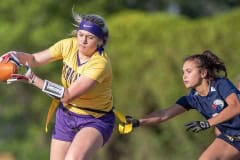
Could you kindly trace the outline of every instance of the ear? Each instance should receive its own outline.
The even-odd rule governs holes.
[[[208,73],[207,69],[201,69],[200,72],[202,78],[206,78]]]
[[[103,44],[103,40],[99,40],[98,42],[98,46],[102,46]]]

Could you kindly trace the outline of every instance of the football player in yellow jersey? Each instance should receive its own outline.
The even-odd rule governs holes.
[[[108,37],[108,29],[103,18],[94,14],[80,15],[73,12],[73,16],[77,24],[74,32],[76,36],[59,41],[47,49],[33,54],[21,52],[11,51],[2,56],[0,60],[3,61],[14,60],[19,65],[27,67],[27,71],[24,75],[19,74],[15,74],[6,82],[11,83],[18,81],[25,81],[37,87],[55,99],[49,111],[48,120],[56,107],[56,115],[55,124],[52,135],[50,158],[52,160],[87,160],[91,159],[98,149],[102,147],[108,140],[112,133],[114,125],[115,117],[112,108],[113,104],[112,99],[112,72],[110,60],[104,50]],[[63,60],[62,77],[61,76],[62,84],[57,84],[49,80],[45,80],[39,77],[32,71],[31,67],[39,67],[45,64],[50,63],[57,60]]]

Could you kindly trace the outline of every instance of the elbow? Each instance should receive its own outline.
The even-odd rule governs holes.
[[[79,97],[80,96],[76,94],[76,96],[74,93],[70,93],[68,89],[69,88],[65,88],[63,96],[60,100],[62,103],[69,104],[75,99]]]
[[[69,104],[71,101],[71,100],[66,98],[62,98],[61,101],[61,102],[65,104]]]
[[[70,102],[74,99],[73,98],[69,93],[67,89],[65,87],[65,90],[63,96],[60,101],[63,103],[67,104],[72,103]]]
[[[240,103],[236,103],[238,104],[232,105],[232,109],[233,109],[236,115],[240,115]]]
[[[239,115],[240,113],[240,101],[238,99],[233,106],[236,106],[234,107],[235,109],[237,114]]]
[[[69,96],[65,96],[65,94],[61,99],[60,101],[63,103],[67,104],[72,103],[70,102],[74,99],[73,98]]]
[[[240,115],[240,102],[237,106],[238,109],[237,110],[238,115]]]

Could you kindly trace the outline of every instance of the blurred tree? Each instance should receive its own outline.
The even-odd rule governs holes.
[[[177,14],[181,14],[188,17],[193,18],[198,18],[206,16],[210,16],[219,13],[225,12],[230,10],[236,7],[240,6],[240,1],[238,0],[199,0],[195,1],[183,0],[131,0],[91,0],[87,1],[83,0],[76,0],[75,3],[76,5],[80,4],[79,6],[82,10],[83,11],[90,11],[88,10],[94,11],[108,15],[114,14],[126,9],[137,10],[147,12],[152,12],[163,11],[172,13]]]
[[[240,5],[240,1],[238,0],[210,0],[212,1],[206,0],[189,1],[187,0],[177,0],[174,2],[178,4],[180,9],[180,13],[186,16],[193,18],[197,18],[206,16],[210,16],[216,14],[225,12],[230,10]]]
[[[181,83],[181,75],[180,66],[182,57],[187,53],[199,52],[206,48],[213,49],[225,59],[229,69],[229,78],[234,77],[239,71],[239,59],[240,51],[238,43],[240,38],[239,25],[238,21],[240,14],[238,10],[225,15],[197,20],[199,17],[221,13],[239,5],[238,1],[194,1],[193,5],[191,1],[175,0],[168,1],[140,0],[71,0],[67,1],[61,0],[1,0],[0,7],[0,35],[1,39],[0,48],[1,54],[9,50],[19,50],[33,52],[44,49],[60,39],[68,36],[73,27],[71,11],[72,7],[79,13],[97,13],[106,16],[110,31],[110,40],[106,50],[112,59],[114,76],[114,99],[116,107],[128,114],[133,114],[137,117],[156,109],[162,108],[175,100],[180,95],[186,93]],[[46,113],[51,99],[37,89],[25,84],[7,85],[0,82],[0,152],[11,153],[19,160],[48,159],[50,135],[43,132]],[[169,159],[176,159],[176,155],[181,159],[194,159],[204,149],[211,139],[211,133],[204,133],[207,139],[203,136],[186,135],[182,128],[183,122],[198,117],[194,114],[188,114],[177,120],[151,128],[141,129],[128,136],[122,136],[115,132],[110,143],[99,155],[97,159],[110,160],[114,158],[119,160],[128,159]],[[52,64],[35,71],[42,76],[59,83],[59,75],[61,71],[57,65]],[[192,21],[185,17],[160,13],[159,11],[165,11],[177,14],[184,14],[197,19]],[[210,2],[214,9],[203,10]],[[221,3],[226,9],[218,9]],[[147,142],[141,142],[143,138]],[[177,155],[171,154],[173,151]],[[122,12],[127,9],[131,10]],[[220,2],[218,4],[212,2]]]

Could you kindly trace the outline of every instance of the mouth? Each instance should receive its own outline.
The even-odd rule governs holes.
[[[79,47],[82,48],[87,48],[85,46],[80,44]]]
[[[183,82],[184,84],[188,84],[190,82],[185,80]]]

